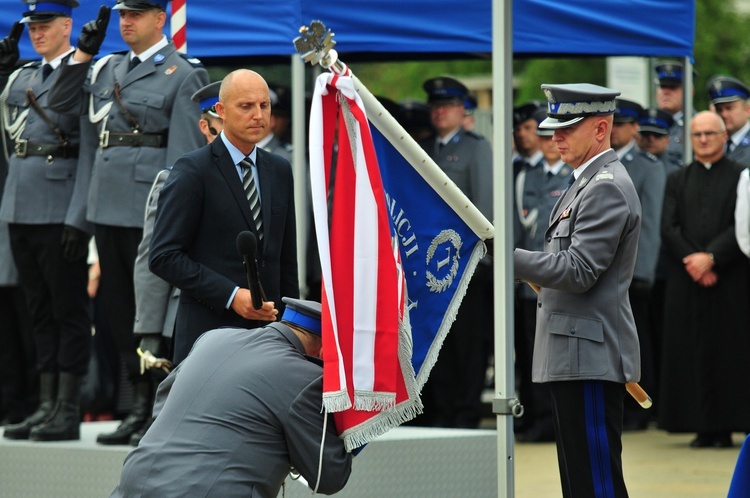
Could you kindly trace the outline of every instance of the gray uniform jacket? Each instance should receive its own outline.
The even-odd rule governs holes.
[[[538,303],[537,326],[533,359],[532,380],[536,382],[594,379],[624,383],[638,380],[640,376],[640,359],[639,344],[628,294],[635,264],[641,218],[640,203],[632,181],[611,148],[589,165],[554,208],[546,234],[544,252],[515,249],[514,254],[515,277],[541,286]]]
[[[62,112],[85,112],[97,127],[97,134],[109,133],[132,133],[137,122],[140,134],[162,135],[167,146],[99,146],[96,152],[88,195],[87,219],[94,223],[115,226],[141,228],[144,220],[144,209],[150,188],[158,172],[174,163],[183,154],[204,145],[205,140],[197,125],[200,115],[199,109],[191,99],[192,95],[209,82],[208,74],[199,61],[179,54],[173,44],[169,44],[128,73],[128,53],[117,53],[99,60],[88,74],[90,64],[63,65],[61,75],[51,90],[50,106]],[[119,88],[120,97],[132,119],[127,117],[114,97],[116,84]],[[116,143],[117,139],[111,138],[108,143]]]
[[[148,267],[149,251],[158,204],[159,194],[170,173],[170,169],[165,169],[158,174],[153,184],[149,195],[145,213],[142,239],[139,245],[134,268],[134,284],[136,303],[136,315],[134,327],[134,334],[154,334],[159,333],[166,337],[172,337],[175,324],[177,310],[179,302],[180,290],[152,273]]]
[[[282,142],[277,136],[273,136],[269,142],[261,148],[267,151],[281,156],[291,163],[292,163],[292,159],[293,149],[291,145],[285,142]]]
[[[621,161],[625,167],[634,185],[641,204],[642,218],[635,268],[633,277],[649,284],[653,284],[661,243],[660,232],[661,216],[666,180],[666,171],[662,162],[654,155],[641,150],[635,144],[625,154]]]
[[[442,149],[434,138],[421,143],[423,148],[456,185],[488,219],[492,219],[492,152],[489,142],[479,135],[461,129]]]
[[[4,126],[8,142],[17,143],[16,150],[11,156],[0,209],[0,218],[8,223],[31,224],[58,224],[67,223],[85,231],[91,231],[85,220],[83,209],[72,210],[68,219],[79,163],[78,154],[80,131],[80,119],[78,115],[63,115],[49,109],[48,100],[52,86],[62,73],[59,66],[43,81],[40,60],[20,67],[11,78],[6,90],[7,96],[2,111],[5,115]],[[74,157],[30,155],[25,155],[24,149],[34,149],[37,145],[54,146],[61,144],[65,139]],[[29,89],[51,123],[51,125],[32,104]],[[61,130],[59,135],[54,131],[53,126]],[[62,60],[63,65],[67,63],[67,57]]]
[[[351,469],[351,458],[337,434],[332,416],[322,413],[322,367],[304,356],[304,348],[294,333],[285,324],[276,323],[254,330],[226,328],[209,331],[200,337],[189,355],[159,386],[154,411],[156,419],[136,449],[127,456],[119,485],[112,495],[118,497],[256,497],[275,498],[292,465],[313,487],[318,479],[319,452],[322,444],[323,450],[319,493],[330,494],[340,491],[348,480]],[[327,415],[329,419],[325,434],[323,428]]]
[[[0,287],[10,286],[14,286],[18,284],[18,276],[16,267],[12,256],[9,233],[7,223],[0,220]],[[7,172],[7,163],[4,154],[0,153],[0,197],[2,194],[2,186],[5,180]]]
[[[686,164],[684,157],[684,121],[683,117],[678,117],[670,128],[668,133],[669,137],[669,144],[666,152],[670,157],[672,161],[678,161],[681,167]]]
[[[732,151],[728,154],[728,158],[745,166],[750,166],[750,132],[745,135],[738,145],[735,146]]]

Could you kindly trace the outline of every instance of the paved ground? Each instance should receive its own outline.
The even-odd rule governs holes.
[[[690,434],[672,435],[656,429],[650,429],[646,431],[626,433],[623,437],[623,459],[625,476],[631,498],[721,498],[726,497],[741,445],[744,440],[744,434],[734,434],[735,447],[728,449],[693,449],[688,446],[694,436]],[[515,448],[516,463],[515,472],[515,498],[561,498],[555,443],[541,444],[530,444],[516,443]]]

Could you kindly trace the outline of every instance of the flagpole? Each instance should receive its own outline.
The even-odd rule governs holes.
[[[482,240],[494,238],[494,226],[455,184],[430,156],[392,116],[378,100],[358,79],[347,66],[340,61],[336,50],[330,49],[317,61],[321,66],[339,75],[345,75],[351,77],[355,85],[355,89],[364,103],[368,118],[371,122],[419,174]]]
[[[515,394],[514,349],[513,265],[512,258],[513,225],[512,220],[513,180],[510,159],[512,127],[509,109],[512,109],[512,86],[511,82],[513,53],[512,46],[512,0],[493,0],[492,18],[493,44],[492,58],[493,104],[494,127],[493,134],[493,209],[494,219],[499,221],[499,230],[493,247],[494,255],[494,346],[495,390],[493,400],[493,411],[496,416],[497,438],[497,481],[499,498],[514,497],[515,487],[514,418],[523,415],[523,407]]]

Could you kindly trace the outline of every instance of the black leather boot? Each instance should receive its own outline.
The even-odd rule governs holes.
[[[144,436],[150,427],[153,423],[154,419],[152,416],[143,427],[138,431],[131,436],[130,441],[131,446],[137,447],[141,440]]]
[[[130,443],[131,436],[140,430],[150,419],[153,406],[151,393],[152,393],[151,383],[148,378],[133,384],[133,391],[134,397],[132,410],[113,433],[101,434],[97,436],[97,442],[106,445],[126,445]]]
[[[28,439],[32,428],[45,422],[53,412],[57,396],[57,376],[55,373],[43,372],[40,375],[40,402],[36,411],[20,423],[6,426],[4,432],[4,437],[8,439]]]
[[[82,377],[71,373],[61,372],[59,378],[59,382],[57,402],[51,417],[46,422],[31,429],[30,440],[41,441],[80,440],[80,423],[81,419],[80,408],[81,389]]]

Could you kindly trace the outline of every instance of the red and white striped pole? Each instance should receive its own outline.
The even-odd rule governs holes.
[[[187,11],[186,0],[172,0],[172,6],[171,27],[172,39],[178,52],[187,53],[187,36],[186,29]]]

